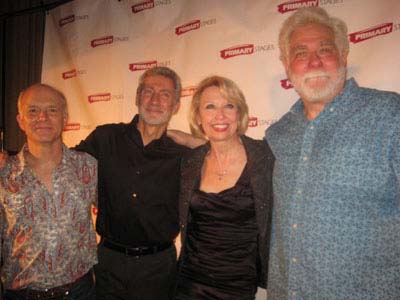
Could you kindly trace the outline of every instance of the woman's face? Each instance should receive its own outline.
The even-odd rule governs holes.
[[[220,94],[219,88],[215,86],[205,88],[201,95],[200,100],[199,111],[197,117],[197,121],[201,126],[206,137],[212,142],[223,141],[227,141],[232,138],[237,136],[237,131],[239,119],[238,107]]]

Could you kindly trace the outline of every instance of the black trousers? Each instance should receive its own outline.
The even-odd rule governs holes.
[[[98,250],[98,255],[99,263],[95,266],[96,284],[96,300],[169,300],[171,290],[175,280],[176,268],[176,250],[174,246],[160,252],[153,254],[138,256],[131,256],[106,248],[100,244]]]
[[[95,291],[95,287],[93,277],[93,271],[90,271],[90,276],[85,276],[84,280],[79,280],[73,284],[66,294],[61,295],[52,297],[48,296],[41,296],[40,299],[47,300],[95,300],[96,298]],[[37,300],[40,298],[36,297],[32,298],[28,289],[23,289],[21,290],[6,290],[4,294],[4,300]]]

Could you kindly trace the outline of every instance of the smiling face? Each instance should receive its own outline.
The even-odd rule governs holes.
[[[28,143],[43,144],[50,144],[62,142],[61,134],[67,120],[66,109],[60,96],[51,89],[45,86],[34,86],[24,92],[20,101],[20,110],[17,119],[19,126],[25,133],[27,137]]]
[[[321,102],[326,103],[332,100],[340,92],[344,85],[346,74],[347,51],[339,52],[335,43],[334,35],[331,29],[321,24],[312,23],[295,29],[290,37],[289,56],[284,62],[287,74],[293,85],[304,101],[313,102]]]
[[[201,126],[206,137],[212,142],[223,141],[227,141],[237,136],[237,132],[239,119],[238,107],[223,97],[218,87],[214,86],[206,87],[201,95],[197,116],[197,121]]]
[[[161,75],[147,76],[143,83],[143,85],[137,96],[137,104],[141,120],[147,125],[166,126],[174,113],[176,113],[179,107],[179,102],[175,100],[175,93],[174,84],[171,79]]]

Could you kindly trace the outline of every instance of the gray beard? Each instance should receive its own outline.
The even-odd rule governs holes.
[[[289,77],[295,89],[300,96],[305,100],[311,102],[320,102],[325,100],[334,98],[337,94],[346,79],[346,69],[344,66],[340,66],[338,70],[338,77],[335,81],[329,80],[325,87],[321,88],[312,88],[308,87],[307,82],[308,79],[313,76],[329,76],[323,71],[319,71],[311,72],[301,77],[294,75],[289,74]]]
[[[147,116],[147,114],[143,109],[139,108],[139,114],[142,120],[148,125],[156,125],[154,126],[168,124],[169,121],[171,117],[171,115],[167,113],[165,113],[157,118],[152,118]]]

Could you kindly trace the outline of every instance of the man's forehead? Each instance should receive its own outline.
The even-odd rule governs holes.
[[[31,88],[24,92],[22,100],[22,103],[26,105],[37,105],[41,104],[54,105],[62,105],[62,102],[57,93],[52,90],[49,88],[41,86],[39,86]]]
[[[322,47],[323,46],[334,46],[335,44],[335,42],[333,40],[329,39],[324,39],[326,40],[321,40],[315,41],[315,44]],[[297,43],[292,43],[290,49],[293,50],[302,49],[306,49],[308,48],[307,43],[303,43],[299,42]]]
[[[158,86],[156,85],[163,86],[168,85],[173,87],[173,82],[171,78],[161,75],[151,75],[147,77],[146,77],[143,82],[146,85],[153,85]]]
[[[333,36],[334,34],[333,30],[329,27],[326,25],[318,23],[308,23],[297,27],[291,32],[290,36],[291,38],[295,37],[318,35]]]

